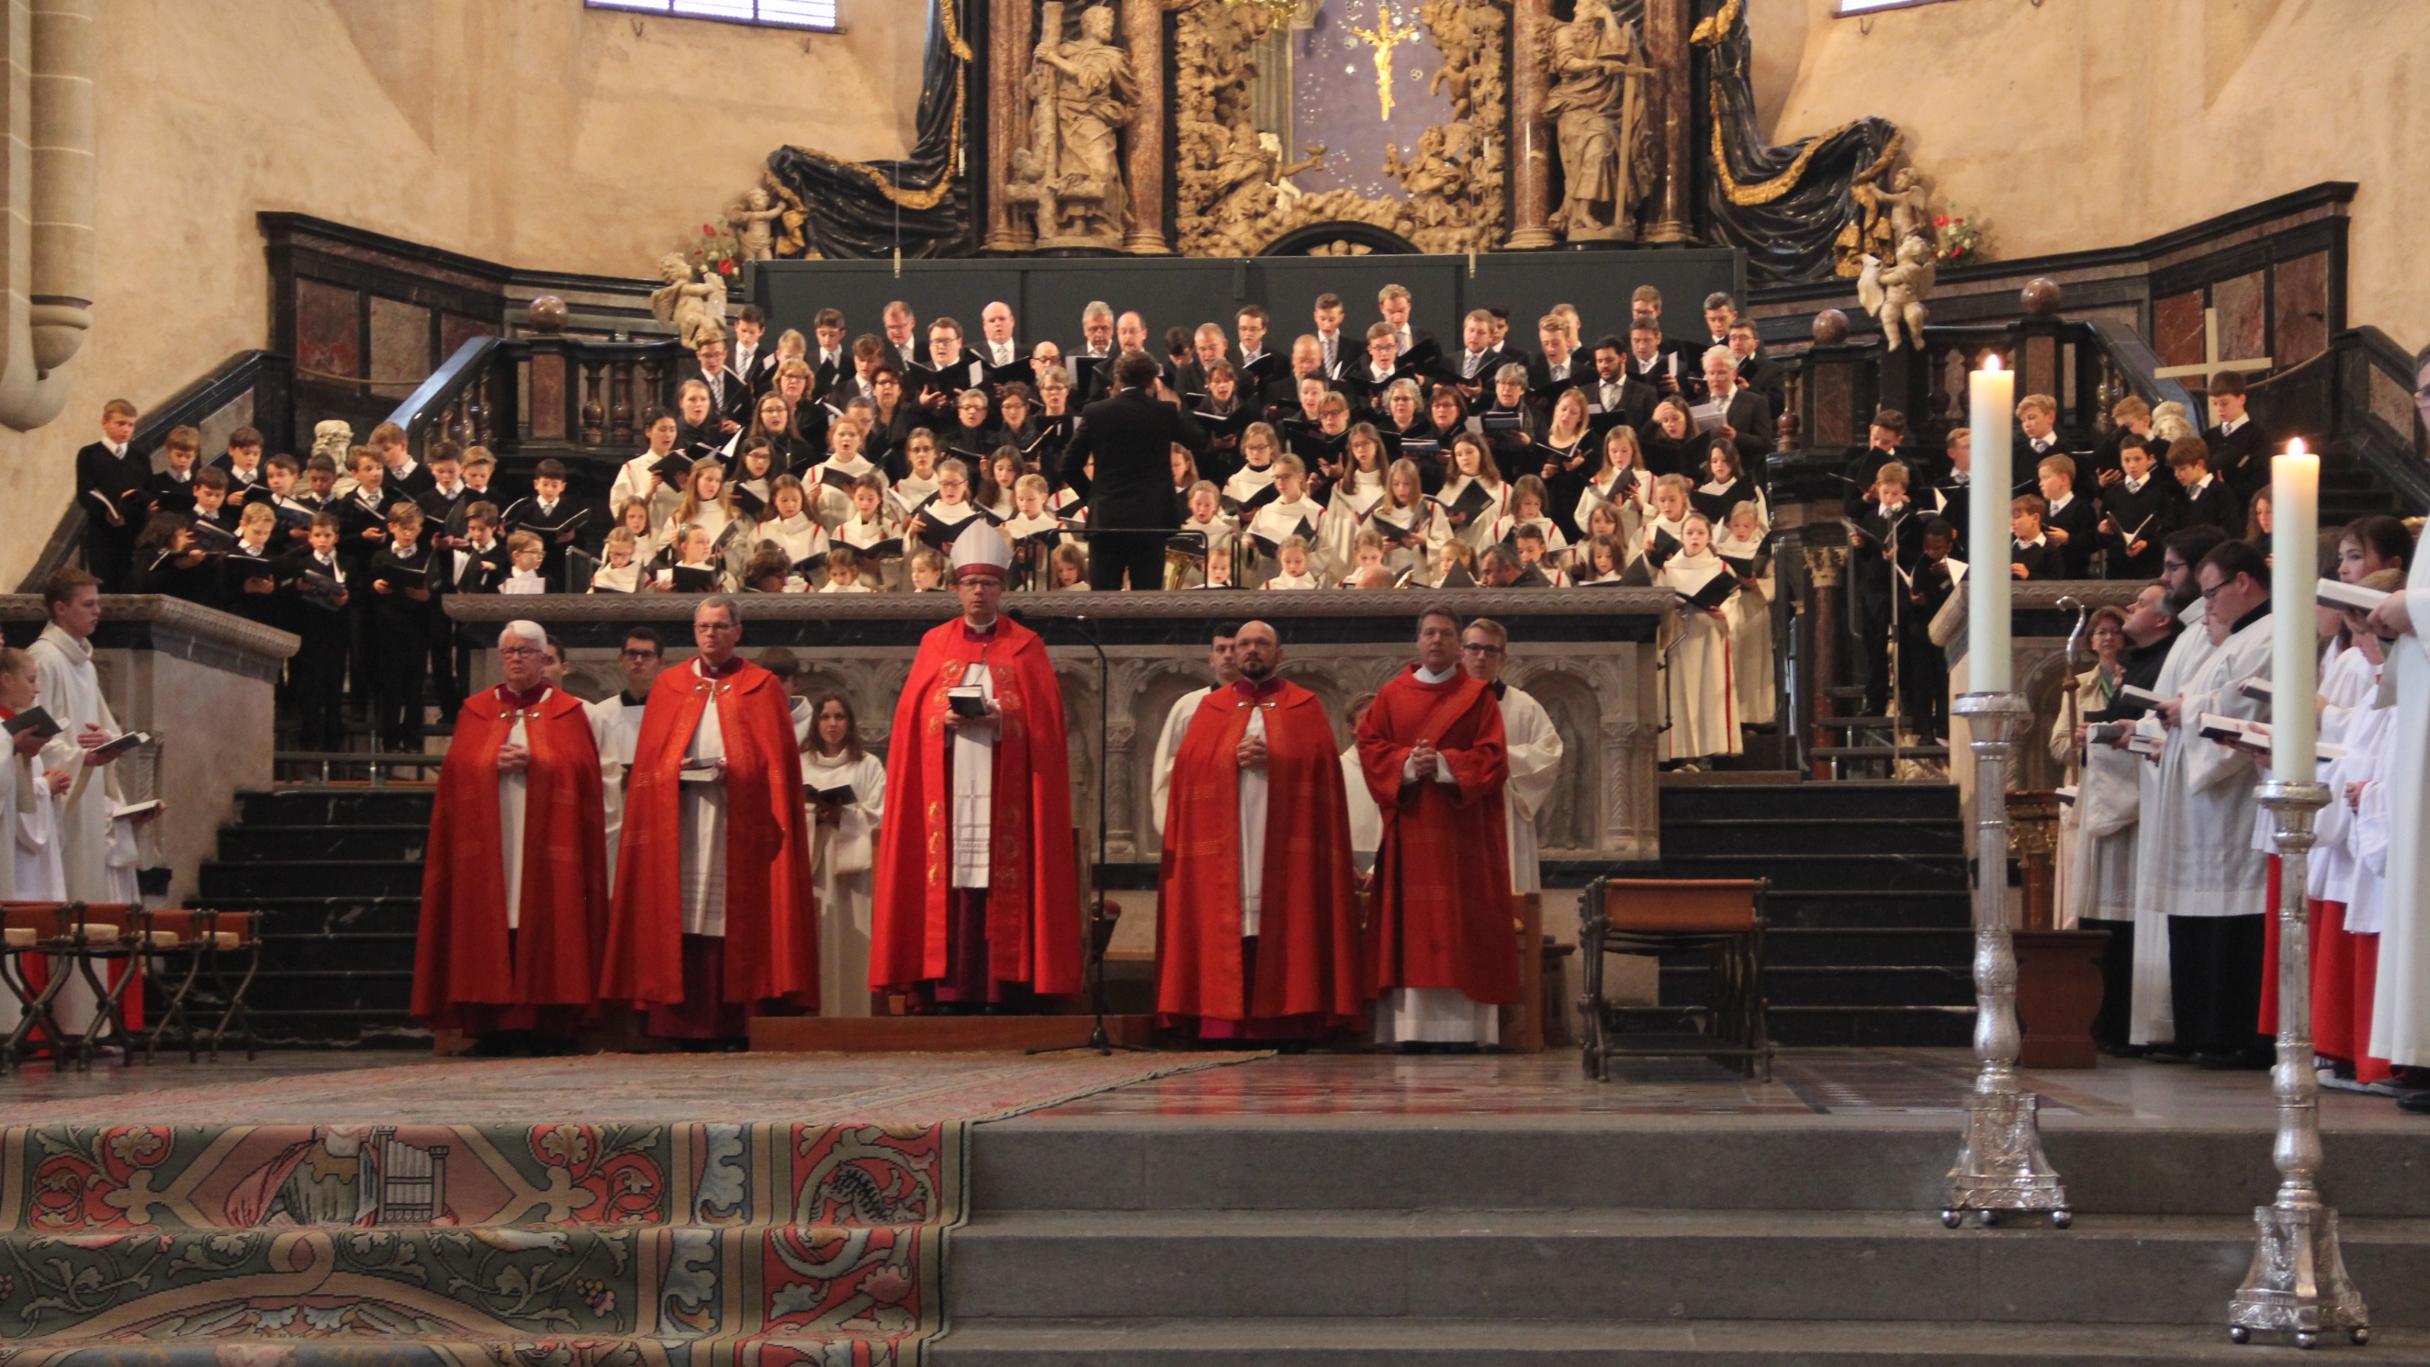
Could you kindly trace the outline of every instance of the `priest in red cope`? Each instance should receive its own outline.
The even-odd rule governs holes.
[[[1065,722],[1059,687],[1039,635],[998,612],[1012,547],[993,527],[973,525],[953,541],[951,563],[962,615],[924,635],[894,716],[887,770],[888,810],[876,869],[870,979],[873,991],[909,993],[919,1009],[964,1012],[1020,1008],[1034,996],[1077,994],[1081,969]]]
[[[740,1047],[754,1006],[780,1002],[813,1009],[817,998],[816,922],[800,762],[787,690],[777,676],[741,658],[742,610],[738,599],[720,593],[700,600],[692,624],[698,653],[690,662],[663,670],[652,686],[630,764],[600,996],[646,1008],[648,1033],[696,1047]]]
[[[438,780],[424,868],[413,1007],[418,1020],[478,1036],[477,1053],[503,1053],[568,1038],[592,1002],[598,971],[593,955],[607,912],[601,773],[583,702],[549,686],[545,678],[547,635],[536,622],[509,622],[499,640],[503,684],[465,700]]]
[[[1282,652],[1273,626],[1256,620],[1239,626],[1232,642],[1237,679],[1208,693],[1192,715],[1176,753],[1164,826],[1157,954],[1159,1015],[1207,1040],[1296,1041],[1355,1024],[1364,1004],[1344,776],[1330,722],[1316,695],[1277,676]]]
[[[1509,769],[1499,702],[1489,686],[1459,670],[1460,623],[1439,606],[1420,614],[1417,663],[1383,685],[1357,728],[1358,758],[1383,822],[1369,929],[1374,984],[1381,992],[1375,1019],[1378,1042],[1424,1048],[1480,1046],[1496,1041],[1499,1006],[1519,1001],[1519,971],[1513,929],[1504,798]]]

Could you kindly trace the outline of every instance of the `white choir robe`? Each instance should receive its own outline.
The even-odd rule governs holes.
[[[0,853],[0,900],[61,901],[66,898],[57,827],[57,801],[49,790],[47,771],[40,756],[18,756],[12,747],[0,752],[0,820],[6,820],[9,847]],[[15,1029],[23,1013],[14,995],[0,988],[0,1037]]]
[[[1435,495],[1439,503],[1438,512],[1455,504],[1471,483],[1481,483],[1490,497],[1487,505],[1467,524],[1453,529],[1447,512],[1441,512],[1446,538],[1458,537],[1480,554],[1495,542],[1495,530],[1508,505],[1509,487],[1497,482],[1475,481],[1466,476],[1452,475]]]
[[[2396,752],[2402,718],[2394,703],[2362,712],[2349,730],[2348,757],[2354,767],[2337,770],[2337,786],[2333,787],[2333,805],[2346,802],[2343,784],[2349,779],[2365,783],[2359,802],[2345,817],[2349,825],[2350,882],[2338,890],[2346,896],[2345,930],[2354,935],[2381,935],[2388,921],[2388,877],[2392,835],[2390,795],[2400,760]]]
[[[2063,809],[2059,884],[2061,899],[2059,925],[2072,929],[2082,919],[2129,921],[2133,920],[2133,874],[2139,815],[2141,758],[2122,748],[2099,744],[2087,746],[2073,806]],[[2096,669],[2080,675],[2077,682],[2077,721],[2109,704]],[[2064,707],[2052,724],[2051,750],[2063,762],[2074,741]]]
[[[95,903],[134,905],[140,901],[137,876],[137,824],[111,815],[122,799],[114,764],[96,768],[86,765],[76,739],[86,725],[97,725],[116,736],[120,728],[101,690],[90,646],[51,624],[27,650],[36,662],[39,702],[63,728],[41,754],[46,765],[68,768],[77,776],[54,806],[64,898]],[[53,1003],[63,1030],[78,1033],[90,1023],[97,1001],[80,974],[73,974],[64,960],[53,958],[49,971],[72,975]]]
[[[2180,725],[2169,744],[2186,746],[2182,818],[2170,838],[2170,916],[2216,918],[2263,914],[2267,862],[2252,840],[2262,768],[2254,757],[2243,750],[2199,737],[2199,716],[2208,712],[2249,720],[2261,720],[2266,708],[2237,687],[2245,678],[2269,678],[2273,643],[2270,617],[2265,613],[2211,653],[2184,685]]]
[[[683,782],[680,793],[682,846],[679,864],[679,894],[682,900],[682,931],[688,934],[722,938],[725,934],[726,854],[726,788],[721,775],[717,780]],[[683,763],[686,768],[724,762],[725,753],[718,709],[713,702],[703,709],[687,745]],[[706,678],[697,659],[686,666],[701,680]]]
[[[812,749],[803,755],[805,784],[824,791],[850,786],[856,799],[841,808],[837,824],[831,827],[808,822],[813,834],[811,854],[820,924],[821,1014],[832,1017],[860,1017],[870,1015],[869,966],[873,898],[872,883],[873,851],[883,813],[886,775],[883,759],[873,754],[822,756]]]
[[[989,887],[990,853],[992,826],[992,778],[999,724],[992,720],[966,722],[952,731],[950,759],[952,811],[951,888],[984,891]],[[996,696],[992,673],[982,660],[969,664],[960,684],[980,686],[984,700],[992,704]]]
[[[2316,818],[2316,844],[2307,865],[2306,898],[2350,906],[2354,873],[2351,823],[2352,809],[2346,804],[2341,783],[2332,777],[2343,765],[2359,779],[2370,776],[2357,770],[2369,757],[2355,755],[2355,739],[2373,707],[2378,688],[2379,668],[2361,649],[2334,650],[2334,643],[2320,675],[2317,742],[2347,747],[2346,759],[2319,764],[2319,781],[2330,784],[2331,800]],[[2268,811],[2256,805],[2256,847],[2266,854],[2275,852]]]
[[[2182,775],[2189,747],[2160,725],[2156,716],[2147,714],[2136,723],[2138,733],[2165,738],[2159,762],[2139,760],[2141,808],[2133,893],[2135,916],[2134,989],[2129,1042],[2140,1045],[2172,1042],[2175,1036],[2168,952],[2167,917],[2173,902],[2170,848],[2181,836],[2186,793]],[[2202,623],[2205,605],[2199,598],[2178,614],[2183,630],[2171,648],[2151,691],[2165,698],[2177,697],[2213,651]]]
[[[1776,573],[1767,561],[1752,590],[1742,585],[1723,608],[1729,624],[1732,672],[1739,720],[1743,725],[1765,726],[1773,722],[1776,710],[1776,685],[1771,604],[1776,593]],[[1724,537],[1714,542],[1714,554],[1750,560],[1757,558],[1761,541],[1746,542]]]
[[[1969,566],[1955,558],[1949,560],[1952,590],[1926,626],[1928,642],[1943,651],[1948,677],[1945,694],[1949,702],[1950,731],[1945,773],[1957,792],[1968,858],[1973,856],[1974,765],[1967,725],[1955,715],[1954,701],[1970,688],[1970,639],[1965,577]]]
[[[1500,702],[1504,726],[1509,775],[1504,794],[1513,893],[1539,893],[1542,889],[1537,821],[1557,787],[1564,746],[1545,709],[1532,696],[1514,686],[1504,685]]]
[[[1337,581],[1357,566],[1355,538],[1365,525],[1365,516],[1381,501],[1383,494],[1382,474],[1352,471],[1334,486],[1327,500],[1326,515],[1319,524],[1319,538],[1312,557],[1315,568]]]
[[[1373,870],[1380,847],[1382,821],[1380,809],[1366,786],[1363,768],[1355,742],[1342,751],[1340,758],[1347,794],[1348,826],[1354,863],[1362,877]]]
[[[2415,554],[2402,598],[2412,617],[2413,629],[2390,645],[2386,672],[2393,675],[2396,708],[2394,753],[2398,758],[2385,775],[2387,876],[2371,1034],[2371,1053],[2399,1066],[2430,1067],[2430,862],[2430,764],[2421,760],[2430,753],[2430,556]]]
[[[611,517],[621,525],[623,508],[631,499],[647,497],[650,526],[663,526],[673,518],[680,504],[682,491],[655,477],[654,467],[661,458],[645,452],[622,463],[612,483],[608,506]]]
[[[1212,691],[1212,687],[1201,687],[1183,695],[1169,709],[1157,739],[1152,758],[1152,782],[1151,819],[1157,835],[1161,837],[1165,828],[1171,776],[1179,745],[1197,708]]]
[[[1666,612],[1662,634],[1668,660],[1663,672],[1669,726],[1663,733],[1662,759],[1691,760],[1742,753],[1743,744],[1737,722],[1729,630],[1725,620],[1717,620],[1698,610]],[[1711,553],[1692,558],[1683,552],[1673,555],[1654,578],[1654,586],[1692,595],[1717,575],[1728,575],[1727,566]]]
[[[646,700],[636,701],[624,693],[586,706],[602,768],[602,782],[607,869],[611,891],[615,880],[627,775],[634,758]],[[520,849],[519,843],[507,848]]]

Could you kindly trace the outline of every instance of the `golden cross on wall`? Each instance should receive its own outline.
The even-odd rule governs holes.
[[[1371,28],[1352,28],[1348,32],[1374,48],[1378,97],[1381,117],[1389,121],[1394,109],[1392,62],[1397,47],[1420,36],[1419,27],[1400,23],[1388,0],[1378,0],[1376,21]]]

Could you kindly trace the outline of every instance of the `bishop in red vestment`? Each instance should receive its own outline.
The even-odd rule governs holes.
[[[951,554],[963,615],[925,634],[894,714],[887,771],[888,810],[875,873],[870,979],[873,991],[910,993],[925,1007],[970,1011],[1022,1004],[1030,995],[1072,995],[1080,990],[1081,962],[1065,724],[1059,687],[1038,634],[998,613],[1011,546],[991,526],[974,525],[957,536]]]
[[[1203,1039],[1296,1040],[1355,1023],[1363,1003],[1354,884],[1344,781],[1332,727],[1316,695],[1275,675],[1282,655],[1274,628],[1261,621],[1240,626],[1233,643],[1239,677],[1201,700],[1177,748],[1164,827],[1158,933],[1158,1011],[1170,1024],[1195,1027]]]
[[[504,1047],[506,1032],[569,1033],[592,1003],[598,977],[593,953],[607,912],[601,773],[586,709],[581,701],[548,686],[544,676],[546,634],[536,623],[508,624],[499,640],[504,683],[465,701],[438,782],[425,859],[412,1012],[426,1023],[482,1035],[485,1050]]]
[[[1489,686],[1458,669],[1460,624],[1449,612],[1433,608],[1419,618],[1418,663],[1385,684],[1359,723],[1357,739],[1361,768],[1383,819],[1369,930],[1373,983],[1382,993],[1375,1024],[1383,1043],[1471,1045],[1494,1041],[1498,1006],[1520,1000],[1519,969],[1512,929],[1510,881],[1503,793],[1509,771],[1499,702]]]
[[[703,598],[695,612],[696,658],[661,672],[652,687],[629,770],[600,998],[629,1001],[649,1010],[648,1031],[661,1037],[739,1045],[754,1004],[777,1002],[815,1008],[818,979],[815,911],[800,762],[787,691],[775,675],[739,657],[741,605],[727,594]]]

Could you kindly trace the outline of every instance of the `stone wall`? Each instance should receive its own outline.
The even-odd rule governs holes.
[[[755,178],[765,153],[789,142],[858,158],[897,156],[911,145],[924,27],[869,16],[842,34],[800,34],[587,9],[576,0],[469,4],[448,0],[111,0],[96,7],[102,74],[97,110],[99,167],[94,328],[74,366],[75,385],[60,419],[30,434],[0,432],[0,505],[10,509],[11,534],[0,538],[0,584],[19,580],[70,495],[72,451],[94,438],[100,404],[112,396],[150,405],[267,336],[268,279],[257,211],[293,209],[511,265],[634,276]]]
[[[1936,192],[1988,226],[1997,255],[2017,257],[2130,243],[2325,180],[2358,181],[2351,239],[2350,314],[2414,348],[2430,339],[2430,280],[2411,263],[2418,224],[2430,215],[2430,182],[2419,171],[2430,133],[2430,108],[2412,84],[2430,55],[2430,31],[2415,0],[2344,0],[2328,5],[2256,0],[2045,0],[2036,4],[1938,3],[1838,19],[1833,0],[1757,0],[1749,21],[1758,52],[1773,45],[1775,33],[1803,34],[1803,62],[1776,107],[1771,137],[1782,141],[1815,134],[1869,113],[1895,120]],[[1804,23],[1780,12],[1803,6]]]

